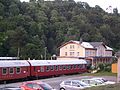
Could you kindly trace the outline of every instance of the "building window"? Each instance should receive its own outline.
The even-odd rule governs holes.
[[[67,52],[65,52],[65,56],[67,56]]]
[[[74,56],[74,52],[72,52],[73,54]]]
[[[70,49],[74,49],[74,45],[70,45]]]
[[[70,56],[74,56],[74,52],[70,52]]]
[[[81,55],[79,54],[81,53],[77,52],[77,56]]]
[[[74,46],[73,44],[73,48],[74,50]]]

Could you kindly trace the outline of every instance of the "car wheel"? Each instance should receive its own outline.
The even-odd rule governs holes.
[[[66,90],[64,88],[60,88],[60,90]]]

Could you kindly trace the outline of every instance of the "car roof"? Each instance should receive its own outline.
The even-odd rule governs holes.
[[[91,79],[103,79],[105,78],[99,77],[94,77]]]
[[[73,81],[83,83],[81,80],[64,80],[64,82],[69,81]]]
[[[80,79],[83,80],[91,80],[91,78],[82,78],[84,79]]]
[[[23,84],[35,83],[40,84],[41,84],[46,82],[38,81],[26,81],[28,82],[23,82]]]
[[[21,88],[17,87],[2,87],[4,88],[0,88],[0,90],[23,90]]]

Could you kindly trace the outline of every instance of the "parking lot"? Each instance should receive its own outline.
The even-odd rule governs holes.
[[[80,80],[85,78],[92,78],[96,76],[82,76],[80,74],[76,74],[76,75],[63,75],[63,76],[59,76],[59,77],[52,77],[53,78],[39,79],[39,80],[35,80],[35,81],[42,81],[47,83],[50,84],[52,87],[54,87],[56,90],[59,90],[59,85],[63,80],[71,80],[71,79]],[[2,84],[0,85],[0,89],[1,87],[6,87],[6,86],[20,86],[21,85],[21,83],[23,83],[23,82],[18,82],[18,83],[11,83],[11,84]],[[116,82],[117,78],[115,76],[101,76],[102,77],[105,78],[106,80],[115,81]],[[100,77],[100,76],[99,77]]]

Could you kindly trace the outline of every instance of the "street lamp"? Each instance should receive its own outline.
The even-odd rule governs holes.
[[[44,55],[46,61],[46,55],[47,47],[45,47],[45,54]]]

